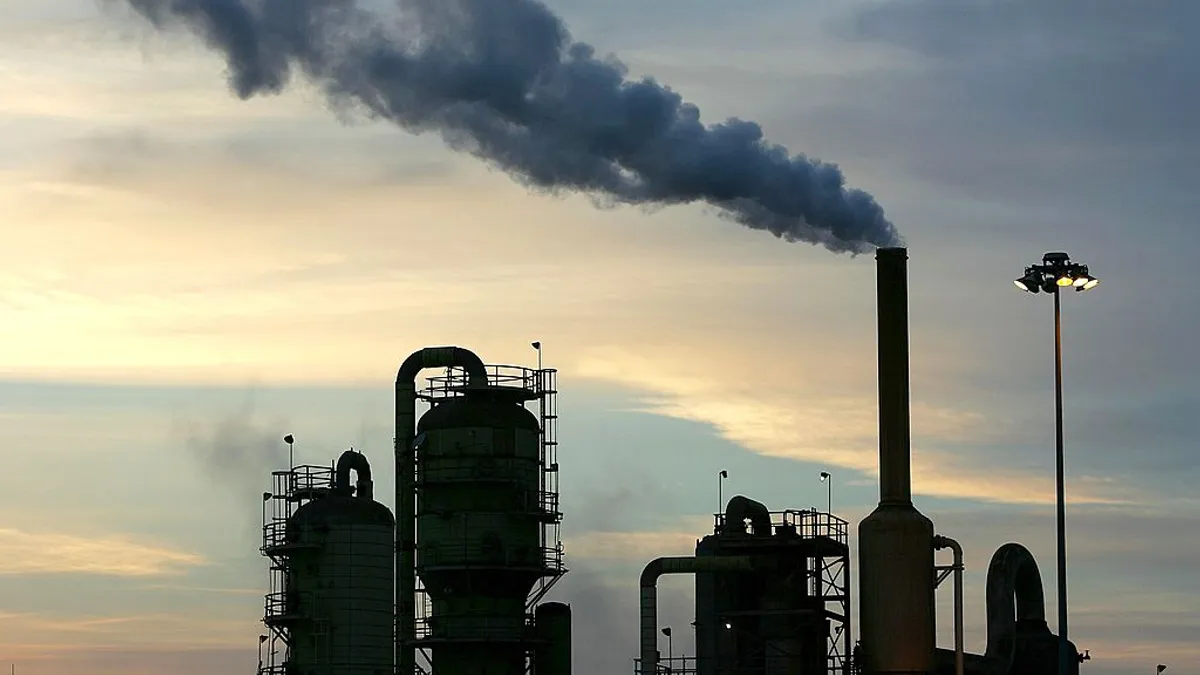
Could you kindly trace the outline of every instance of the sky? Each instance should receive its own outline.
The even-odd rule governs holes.
[[[578,675],[630,674],[637,647],[637,574],[652,557],[685,554],[711,527],[719,470],[729,471],[723,495],[744,494],[777,509],[824,506],[820,470],[833,472],[833,510],[856,523],[877,501],[874,261],[740,227],[701,205],[599,208],[585,195],[533,190],[430,133],[415,134],[328,101],[302,78],[278,94],[241,100],[230,91],[224,62],[183,30],[156,31],[118,1],[4,0],[0,40],[0,438],[9,456],[0,486],[0,657],[24,675],[252,672],[267,571],[259,554],[259,494],[288,459],[280,437],[295,434],[298,461],[325,464],[352,445],[376,464],[380,495],[391,494],[391,386],[398,363],[423,345],[461,344],[491,363],[534,363],[533,339],[560,374],[560,455],[568,573],[553,595],[574,605]],[[1197,245],[1198,182],[1200,45],[1191,36],[1200,7],[1180,0],[790,0],[760,0],[753,9],[714,0],[549,0],[577,38],[683,94],[712,123],[735,117],[759,122],[770,141],[841,166],[850,184],[875,196],[909,246],[914,487],[916,505],[966,550],[966,648],[984,651],[984,577],[991,554],[1009,540],[1024,543],[1038,559],[1049,600],[1054,594],[1053,322],[1049,298],[1018,293],[1010,281],[1047,251],[1067,251],[1103,281],[1095,291],[1063,297],[1071,639],[1093,656],[1084,673],[1200,673],[1200,456],[1195,443],[1197,302],[1189,276]],[[693,619],[687,578],[661,583],[661,624],[685,627]],[[949,588],[939,591],[939,646],[953,645]],[[689,631],[676,630],[675,653],[693,651]]]

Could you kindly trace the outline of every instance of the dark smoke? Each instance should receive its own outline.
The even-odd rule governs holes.
[[[256,423],[250,410],[223,418],[214,424],[200,424],[193,421],[178,423],[186,448],[202,470],[214,480],[220,488],[245,507],[258,520],[262,493],[271,489],[271,471],[287,470],[288,450],[281,440],[280,426],[267,427]]]
[[[860,252],[901,241],[895,229],[869,193],[847,187],[840,169],[766,142],[759,124],[734,118],[705,127],[697,107],[652,79],[626,80],[626,67],[614,58],[596,58],[593,47],[572,40],[563,22],[537,0],[400,0],[394,22],[357,6],[354,0],[124,0],[157,27],[180,21],[226,57],[232,87],[241,98],[282,91],[295,70],[321,86],[336,106],[359,108],[417,134],[436,130],[451,148],[469,153],[503,169],[527,187],[549,191],[575,190],[587,193],[600,205],[633,204],[648,206],[701,202],[715,206],[724,217],[789,241],[819,243],[834,251]]]

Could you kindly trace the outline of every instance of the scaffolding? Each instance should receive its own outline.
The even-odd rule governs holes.
[[[541,575],[526,601],[525,633],[530,650],[535,644],[534,609],[566,572],[560,529],[562,518],[559,495],[557,373],[555,369],[490,364],[486,366],[489,387],[504,388],[513,392],[528,405],[532,403],[540,424],[538,458],[540,473],[536,502],[525,506],[535,511],[541,523],[540,545],[536,551],[518,553],[506,552],[505,556],[517,556],[503,561],[506,566],[536,568]],[[442,374],[426,377],[424,388],[417,391],[417,399],[427,405],[420,415],[431,407],[450,398],[462,396],[469,383],[468,372],[456,366],[445,368]],[[418,575],[414,601],[416,609],[417,675],[431,672],[429,648],[431,635],[432,601]],[[416,553],[424,566],[444,558],[451,565],[456,558],[472,559],[471,550],[456,551],[454,547]],[[412,498],[416,499],[416,491],[422,488],[418,447],[413,455],[416,477]],[[454,477],[438,475],[439,481]],[[479,475],[464,478],[479,480]],[[479,633],[486,634],[486,627]]]
[[[265,597],[263,622],[267,628],[266,634],[260,635],[258,675],[287,675],[294,630],[299,623],[312,621],[313,617],[303,616],[300,599],[288,586],[292,556],[297,552],[311,546],[307,538],[297,538],[288,534],[288,525],[296,510],[308,502],[328,494],[334,485],[334,466],[300,465],[287,470],[272,472],[272,491],[263,493],[262,526],[263,537],[260,553],[269,560],[268,592]],[[322,628],[317,621],[311,625],[306,634],[319,635]]]

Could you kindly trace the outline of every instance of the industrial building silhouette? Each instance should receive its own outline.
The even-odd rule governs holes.
[[[271,578],[264,619],[267,645],[258,675],[567,675],[571,674],[572,607],[543,598],[564,573],[558,488],[556,374],[553,368],[487,365],[474,353],[455,346],[416,350],[401,366],[396,379],[395,514],[375,500],[370,465],[364,455],[348,450],[331,466],[298,465],[273,473],[273,490],[264,494],[263,554],[270,560]],[[987,645],[985,654],[965,654],[962,647],[962,549],[913,506],[911,497],[906,249],[877,250],[880,450],[880,502],[858,526],[857,584],[853,584],[848,521],[818,510],[774,510],[741,494],[730,499],[692,555],[649,560],[640,578],[638,675],[950,675],[1057,675],[1058,639],[1046,626],[1041,576],[1031,553],[1018,543],[1005,544],[992,557],[986,583]],[[657,583],[663,574],[695,575],[697,654],[663,657],[658,648]],[[935,588],[952,573],[955,578],[955,649],[937,649],[935,642]],[[934,550],[953,549],[955,564],[936,567]],[[856,596],[860,636],[851,633],[851,614]],[[417,378],[426,369],[440,370],[418,389]],[[1067,675],[1078,675],[1079,656]]]

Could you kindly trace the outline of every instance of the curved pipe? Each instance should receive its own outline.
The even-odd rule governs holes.
[[[744,528],[744,520],[750,519],[751,523],[752,533],[757,536],[766,536],[771,534],[770,514],[766,506],[759,502],[740,495],[731,498],[726,508],[725,517],[725,528],[735,523],[739,530]]]
[[[413,353],[398,368],[395,387],[396,396],[395,401],[396,521],[396,630],[397,672],[407,675],[416,671],[415,647],[407,642],[415,637],[416,608],[414,601],[416,586],[415,557],[415,455],[414,442],[417,392],[416,377],[425,368],[460,367],[467,371],[469,386],[486,386],[488,379],[485,365],[476,354],[459,346],[426,347]]]
[[[664,574],[692,574],[700,572],[747,572],[756,569],[754,558],[747,556],[706,556],[702,557],[686,556],[684,557],[663,557],[653,560],[645,566],[640,579],[640,651],[641,655],[639,675],[657,675],[658,670],[657,579]]]
[[[1013,661],[1016,643],[1016,627],[1018,622],[1036,622],[1045,623],[1045,602],[1042,581],[1036,561],[1028,549],[1018,543],[1007,543],[999,548],[993,556],[989,566],[986,583],[987,638],[986,657],[997,659],[1004,664],[1006,673]]]
[[[336,493],[348,495],[351,493],[350,478],[351,470],[357,474],[356,496],[368,500],[373,499],[373,484],[369,462],[363,454],[348,449],[339,458],[336,465],[336,475],[334,489]]]
[[[956,675],[964,675],[964,630],[963,583],[964,561],[963,550],[960,544],[954,539],[938,535],[934,537],[934,545],[936,550],[950,548],[953,553],[954,595],[954,630],[955,652],[955,669]]]

